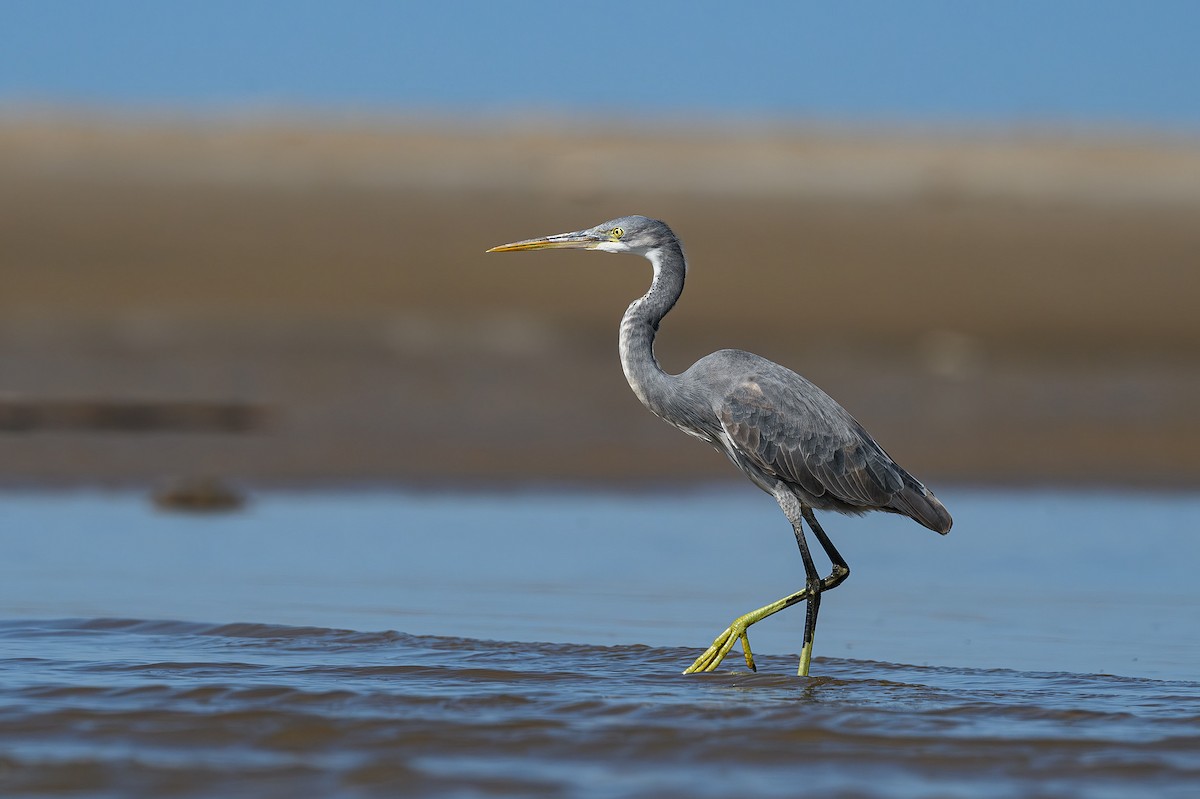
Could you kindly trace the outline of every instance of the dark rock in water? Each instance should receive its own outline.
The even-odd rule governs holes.
[[[153,500],[156,506],[165,510],[191,512],[230,511],[242,508],[247,500],[244,493],[218,478],[207,476],[180,479],[154,493]]]

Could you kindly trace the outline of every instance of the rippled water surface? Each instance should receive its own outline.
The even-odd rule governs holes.
[[[790,531],[770,499],[750,489],[657,495],[552,494],[267,493],[241,513],[200,517],[159,514],[137,494],[0,493],[0,796],[697,796],[1200,796],[1200,587],[1199,498],[1188,496],[944,491],[957,525],[945,539],[895,517],[829,518],[826,525],[852,566],[852,577],[824,600],[812,679],[794,677],[802,611],[785,612],[751,630],[760,672],[750,674],[735,653],[717,674],[685,677],[678,673],[733,616],[796,589],[803,574]]]

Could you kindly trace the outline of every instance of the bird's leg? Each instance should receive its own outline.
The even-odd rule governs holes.
[[[812,559],[800,519],[794,517],[793,522],[794,534],[801,553],[806,574],[806,593],[808,594],[803,642],[798,672],[798,676],[808,676],[810,665],[816,624],[820,606],[821,593],[824,587]]]
[[[716,638],[711,646],[688,668],[682,673],[686,674],[714,671],[728,654],[737,641],[741,641],[747,664],[752,671],[756,669],[748,642],[747,629],[753,624],[786,608],[805,600],[809,595],[807,588],[763,607],[740,616],[723,632]]]
[[[822,580],[822,590],[827,591],[840,585],[848,576],[850,571],[848,566],[818,522],[812,509],[803,505],[801,511],[804,520],[808,523],[830,560],[832,565],[831,574]]]
[[[784,513],[792,524],[805,564],[807,581],[805,588],[768,605],[740,616],[715,639],[713,643],[684,673],[710,672],[715,670],[739,640],[748,666],[752,671],[757,669],[749,646],[747,630],[749,626],[791,606],[807,600],[805,642],[799,674],[807,676],[821,591],[837,585],[845,577],[837,571],[837,563],[845,564],[834,549],[831,558],[835,563],[835,573],[826,581],[820,581],[803,533],[802,522],[806,509],[786,486],[780,482],[772,492]],[[816,533],[828,553],[832,548],[824,531]],[[814,526],[814,533],[820,528]]]

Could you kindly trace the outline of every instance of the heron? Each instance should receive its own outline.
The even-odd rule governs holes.
[[[815,510],[857,515],[876,510],[902,515],[942,535],[953,525],[951,515],[931,491],[893,460],[846,410],[820,388],[796,372],[760,356],[737,349],[723,349],[702,358],[681,374],[670,374],[660,366],[653,350],[660,323],[682,295],[688,266],[680,240],[665,222],[638,215],[619,217],[587,229],[524,240],[493,247],[487,253],[551,249],[579,249],[642,255],[654,268],[650,289],[628,306],[619,328],[619,354],[624,374],[636,397],[656,416],[724,453],[756,486],[773,496],[792,527],[806,573],[803,589],[737,617],[683,673],[713,672],[739,641],[748,668],[757,670],[747,635],[750,626],[800,602],[807,603],[798,675],[809,676],[816,624],[823,594],[843,584],[850,569],[816,518]],[[807,524],[832,565],[828,576],[819,576],[803,527]]]

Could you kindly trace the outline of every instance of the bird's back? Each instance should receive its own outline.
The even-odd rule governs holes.
[[[880,510],[902,514],[937,532],[947,533],[953,521],[944,506],[915,478],[894,461],[846,410],[816,385],[791,370],[759,356],[739,350],[723,350],[704,357],[678,378],[693,407],[708,402],[713,416],[703,422],[687,420],[692,427],[706,427],[705,436],[763,489],[769,491],[781,480],[805,503],[815,508],[850,513]]]

